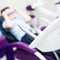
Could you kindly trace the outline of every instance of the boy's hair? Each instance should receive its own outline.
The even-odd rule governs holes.
[[[1,14],[4,12],[2,11],[6,11],[5,10],[10,8],[11,7],[6,7],[1,10]]]

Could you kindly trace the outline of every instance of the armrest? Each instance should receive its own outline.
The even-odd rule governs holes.
[[[8,45],[8,49],[10,49],[16,47],[17,49],[21,49],[26,51],[30,53],[35,53],[36,51],[36,49],[33,49],[29,48],[28,44],[21,42],[15,42],[13,43],[12,43]]]
[[[8,42],[7,41],[5,36],[1,36],[0,39],[0,49],[1,49],[6,46]]]

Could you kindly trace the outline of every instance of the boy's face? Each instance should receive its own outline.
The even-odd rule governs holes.
[[[7,9],[4,11],[10,19],[13,19],[15,16],[15,12],[11,9]]]

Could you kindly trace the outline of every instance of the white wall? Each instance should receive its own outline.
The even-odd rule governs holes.
[[[25,11],[25,8],[29,1],[27,0],[0,0],[0,10],[5,7],[8,6],[12,7],[16,7],[23,11]]]
[[[45,4],[44,3],[44,7],[53,12],[56,13],[56,9],[55,4],[54,5],[55,0],[44,0]],[[47,16],[41,14],[41,16],[42,16],[47,19],[49,19],[47,20],[52,22],[54,19],[55,21],[55,17]],[[49,25],[44,23],[44,22],[40,23],[42,24]],[[41,21],[40,20],[40,22],[41,22]]]

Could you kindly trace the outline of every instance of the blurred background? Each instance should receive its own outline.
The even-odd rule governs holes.
[[[56,13],[55,0],[0,0],[0,10],[5,7],[8,6],[17,8],[16,7],[18,8],[25,13],[29,15],[33,14],[34,16],[35,14],[35,18],[30,21],[29,23],[35,27],[39,26],[40,25],[48,25],[50,23],[45,22],[44,19],[46,19],[51,22],[57,17],[49,16],[48,17],[49,13],[48,15],[44,15],[47,14],[47,13],[44,14],[44,13],[45,12],[41,13],[40,8],[41,6],[49,10],[50,11],[54,12],[55,13]],[[37,3],[40,2],[38,3],[42,5],[39,6],[38,4],[38,6],[35,10],[31,11],[27,11],[26,8],[28,5],[32,5],[32,6]],[[42,18],[41,19],[41,17],[42,17]]]

